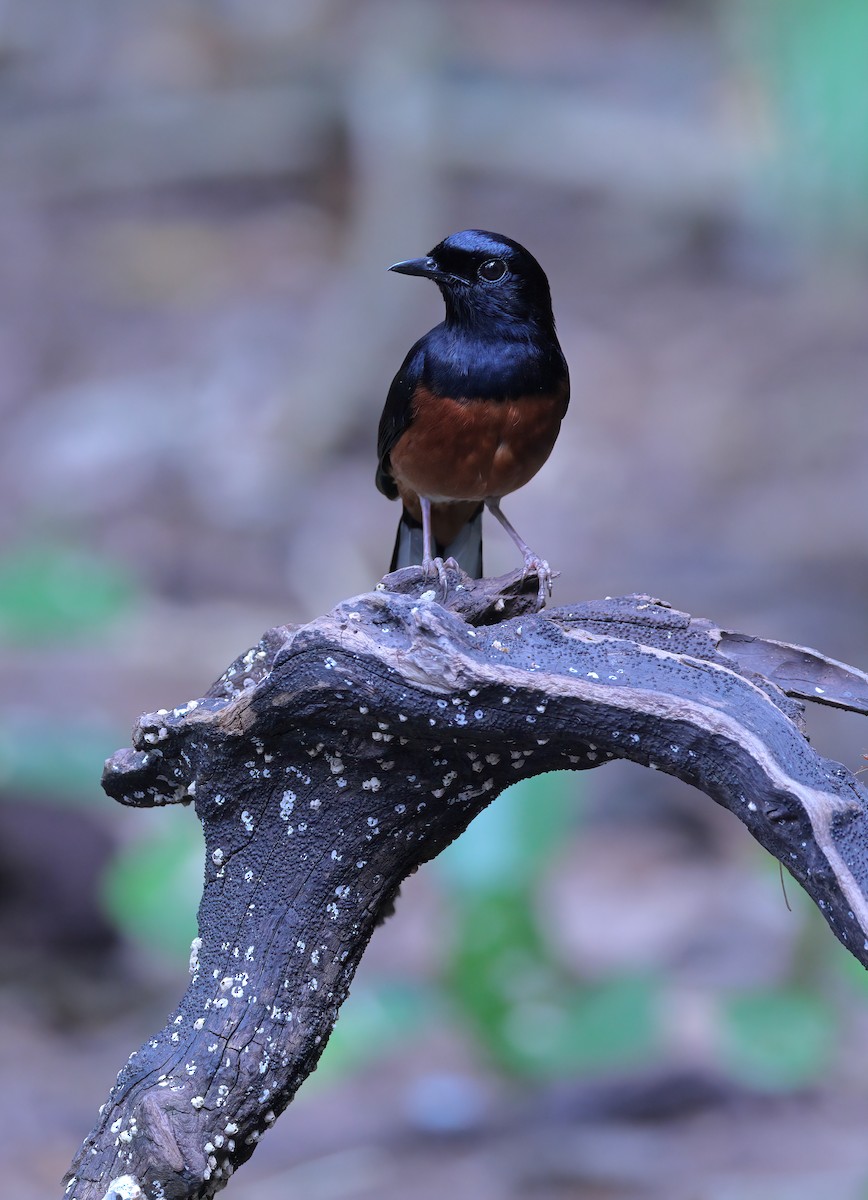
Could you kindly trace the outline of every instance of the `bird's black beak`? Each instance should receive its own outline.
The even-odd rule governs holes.
[[[438,281],[444,281],[452,278],[448,273],[441,271],[437,263],[431,256],[423,258],[407,260],[396,263],[389,267],[387,270],[407,275],[426,277]]]

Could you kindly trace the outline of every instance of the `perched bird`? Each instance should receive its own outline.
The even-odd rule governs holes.
[[[487,506],[523,553],[525,571],[538,576],[540,604],[551,589],[550,565],[531,551],[501,511],[501,498],[521,487],[536,474],[552,450],[570,399],[568,369],[557,338],[547,277],[533,256],[515,240],[475,228],[448,236],[425,257],[396,263],[388,270],[435,280],[445,300],[446,318],[414,344],[392,382],[379,425],[377,486],[389,499],[401,498],[403,508],[390,569],[419,563],[445,581],[443,558],[452,559],[472,577],[482,577],[481,511]]]

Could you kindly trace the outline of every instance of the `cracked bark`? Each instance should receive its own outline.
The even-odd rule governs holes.
[[[451,573],[447,602],[438,604],[414,567],[305,626],[272,628],[197,701],[140,718],[130,747],[107,762],[102,785],[121,804],[145,806],[193,802],[206,834],[205,880],[188,989],[163,1029],[132,1054],[70,1170],[67,1200],[204,1199],[220,1190],[316,1065],[368,940],[407,875],[450,843],[499,792],[517,780],[553,769],[589,769],[621,757],[669,773],[693,784],[733,812],[812,896],[835,934],[863,964],[868,964],[868,794],[845,767],[815,754],[804,736],[801,698],[868,714],[868,675],[809,649],[735,634],[640,595],[535,612],[535,581],[514,576],[477,582]]]

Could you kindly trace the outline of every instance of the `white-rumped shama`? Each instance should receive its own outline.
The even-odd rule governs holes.
[[[390,569],[420,563],[443,578],[443,558],[452,558],[471,577],[482,577],[481,511],[487,506],[523,554],[525,571],[538,576],[540,603],[552,587],[549,564],[532,552],[500,510],[500,499],[527,483],[549,457],[569,403],[569,372],[556,335],[547,275],[523,246],[504,236],[480,230],[465,230],[444,239],[426,257],[395,263],[389,270],[435,280],[445,300],[446,318],[413,345],[391,384],[379,426],[377,488],[391,499],[401,497],[403,508]]]

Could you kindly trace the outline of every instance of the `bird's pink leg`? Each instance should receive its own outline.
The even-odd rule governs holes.
[[[504,528],[521,552],[524,560],[524,574],[532,573],[537,575],[539,586],[538,597],[541,608],[545,604],[546,595],[551,596],[552,592],[552,576],[551,569],[547,561],[535,554],[524,541],[503,513],[498,498],[488,498],[485,502],[486,506]]]
[[[444,563],[442,558],[432,556],[431,503],[430,498],[419,496],[422,520],[423,540],[423,556],[422,567],[427,577],[433,568],[436,572],[439,582],[444,594],[448,591],[448,583]]]

